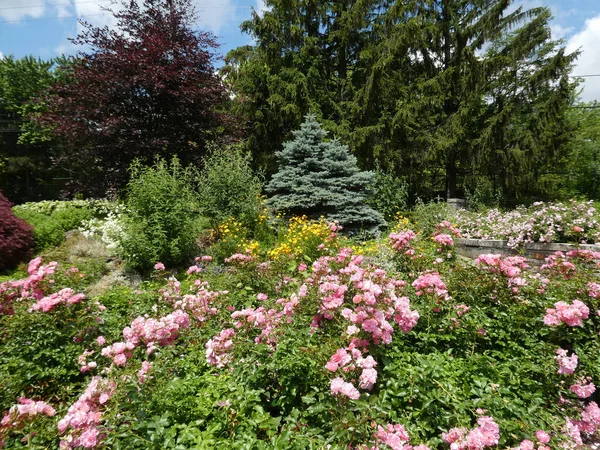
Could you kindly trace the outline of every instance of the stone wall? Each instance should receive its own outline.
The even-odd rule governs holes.
[[[567,252],[578,248],[598,252],[600,252],[600,245],[583,244],[577,245],[573,244],[557,243],[546,244],[544,243],[534,243],[524,244],[519,250],[514,250],[508,247],[507,241],[497,240],[469,239],[455,239],[456,249],[460,255],[475,259],[481,254],[498,253],[505,255],[521,255],[531,259],[540,261],[541,264],[545,257],[557,251]]]

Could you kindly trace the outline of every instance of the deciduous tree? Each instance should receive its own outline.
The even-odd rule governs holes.
[[[70,84],[56,84],[50,91],[47,100],[48,110],[40,119],[41,123],[50,125],[58,136],[62,137],[71,149],[67,157],[85,170],[79,188],[83,191],[101,193],[108,187],[120,188],[127,182],[127,169],[135,158],[147,164],[159,155],[168,159],[177,154],[184,165],[200,162],[208,142],[221,136],[228,121],[226,115],[218,109],[228,100],[225,89],[214,68],[216,40],[210,33],[193,31],[192,26],[194,16],[189,0],[174,0],[168,4],[163,0],[144,0],[141,5],[134,1],[123,1],[123,8],[112,12],[117,20],[116,29],[98,28],[82,21],[85,29],[73,42],[92,49],[79,54],[80,62],[73,67]]]

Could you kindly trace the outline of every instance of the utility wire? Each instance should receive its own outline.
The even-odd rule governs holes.
[[[57,6],[74,6],[77,4],[104,3],[112,2],[116,4],[115,0],[89,0],[81,1],[75,0],[74,2],[66,3],[51,3],[32,5],[26,5],[6,7],[0,7],[0,10],[24,9],[31,8],[36,8],[50,6],[48,7]],[[252,8],[252,6],[244,5],[208,5],[204,6],[199,6],[199,8]]]
[[[68,3],[50,3],[34,5],[26,5],[6,7],[0,7],[0,11],[1,10],[22,9],[43,7],[50,6],[48,7],[57,6],[73,6],[73,2]],[[85,1],[77,1],[77,4],[102,3],[111,2],[114,0],[89,0]]]
[[[52,20],[59,20],[71,18],[77,18],[109,15],[111,12],[104,12],[104,13],[81,15],[79,16],[69,15],[58,17],[49,17],[33,18],[14,20],[0,20],[0,23],[19,23],[29,21]],[[197,10],[200,11],[207,9],[221,8],[224,9],[249,9],[253,8],[252,6],[238,5],[233,5],[229,6],[201,6],[197,7]]]

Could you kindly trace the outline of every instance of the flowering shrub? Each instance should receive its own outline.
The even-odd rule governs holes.
[[[338,240],[327,242],[333,230],[326,228],[313,243],[318,257],[295,260],[269,256],[267,244],[258,252],[235,250],[223,260],[206,255],[197,257],[194,264],[178,273],[162,260],[151,261],[155,269],[147,281],[134,288],[116,287],[96,299],[80,287],[78,274],[57,261],[32,260],[26,279],[1,283],[0,352],[0,408],[10,411],[21,396],[56,407],[56,416],[22,416],[22,424],[1,435],[9,447],[20,446],[20,439],[45,448],[195,448],[267,448],[400,449],[404,450],[513,448],[539,450],[559,447],[582,448],[593,440],[600,426],[596,389],[600,373],[596,355],[600,346],[600,298],[597,274],[600,254],[581,250],[549,256],[543,268],[532,267],[525,258],[483,254],[475,263],[446,257],[450,243],[461,231],[442,221],[429,236],[397,228],[372,257],[358,254]]]
[[[457,223],[465,238],[507,240],[509,247],[516,248],[526,243],[540,242],[544,243],[572,241],[580,243],[594,243],[600,240],[600,217],[592,202],[578,202],[573,200],[567,203],[551,203],[537,202],[528,208],[522,207],[504,213],[496,209],[492,209],[485,213],[481,213],[462,210],[457,211],[456,216]]]
[[[126,207],[123,205],[117,205],[103,218],[93,218],[82,222],[79,229],[86,238],[97,237],[104,243],[109,250],[120,251],[121,247],[121,243],[125,238],[125,233]]]

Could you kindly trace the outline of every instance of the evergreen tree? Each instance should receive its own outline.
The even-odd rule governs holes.
[[[549,22],[551,17],[548,8],[516,9],[510,12],[511,0],[301,0],[297,2],[266,0],[269,11],[241,25],[257,42],[256,46],[237,49],[227,56],[231,87],[238,95],[238,109],[248,117],[250,145],[258,160],[268,161],[271,153],[308,111],[315,111],[323,126],[348,145],[363,167],[380,167],[408,181],[413,195],[432,196],[444,192],[453,197],[478,180],[485,179],[508,200],[543,193],[543,182],[561,171],[560,166],[571,132],[565,113],[573,98],[574,84],[568,77],[577,54],[566,55],[561,42],[551,41]]]
[[[356,232],[361,230],[372,233],[377,231],[385,222],[382,216],[366,204],[368,193],[367,186],[373,185],[375,175],[371,172],[363,172],[358,169],[356,158],[350,154],[348,147],[335,140],[325,141],[326,133],[316,121],[314,116],[308,115],[298,131],[294,131],[294,139],[285,143],[283,150],[277,153],[280,168],[266,187],[266,191],[271,195],[267,202],[269,206],[288,215],[306,215],[312,218],[324,216],[331,220],[338,221],[347,231]]]
[[[256,46],[244,46],[230,52],[226,58],[226,66],[222,69],[226,74],[232,90],[238,95],[235,110],[246,117],[249,134],[248,144],[255,161],[272,170],[275,164],[273,149],[280,148],[282,144],[300,124],[304,116],[310,111],[314,112],[328,130],[345,139],[351,128],[348,118],[355,107],[355,86],[362,84],[363,71],[355,70],[361,53],[370,37],[374,10],[381,0],[346,0],[342,1],[302,0],[291,2],[287,0],[265,0],[265,6],[269,9],[261,15],[255,12],[251,19],[242,24],[241,29],[256,39]]]

